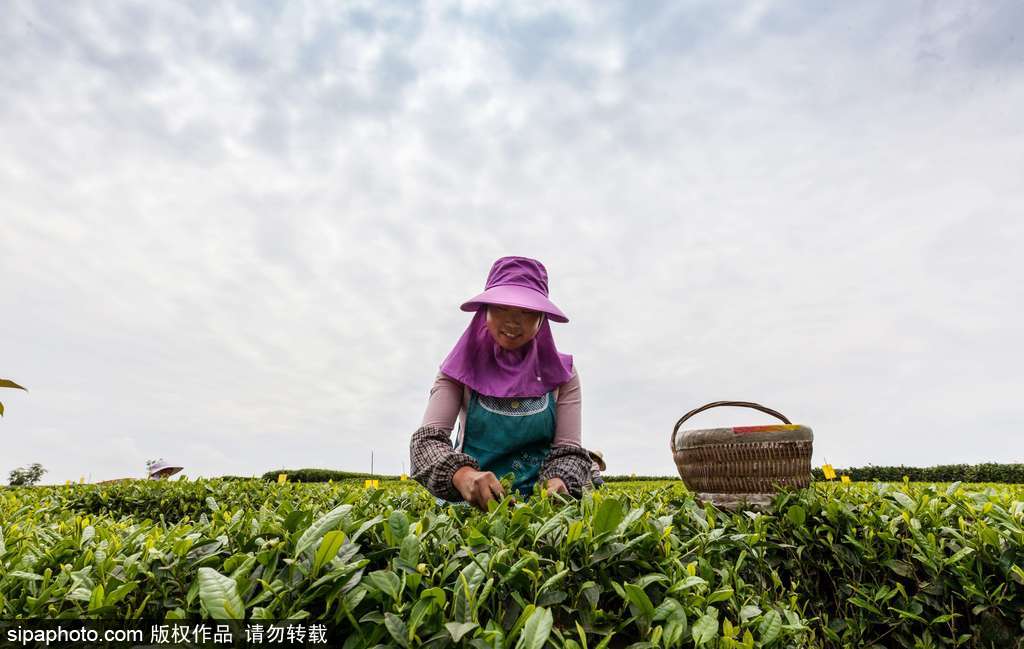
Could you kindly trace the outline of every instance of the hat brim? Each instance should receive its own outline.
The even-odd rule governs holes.
[[[600,456],[591,451],[588,451],[588,455],[593,461],[597,463],[599,468],[602,472],[606,470],[606,465],[604,459]]]
[[[515,307],[543,312],[553,321],[567,324],[569,320],[560,309],[541,293],[530,288],[513,285],[502,285],[493,287],[472,298],[460,306],[460,310],[469,312],[476,311],[484,304],[492,304]]]
[[[150,475],[152,477],[168,477],[182,471],[183,467],[171,466],[165,466],[151,472]]]

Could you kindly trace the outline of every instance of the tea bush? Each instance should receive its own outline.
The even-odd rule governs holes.
[[[613,484],[571,502],[539,490],[526,502],[507,499],[485,514],[463,506],[442,506],[416,483],[394,481],[377,490],[351,484],[275,484],[251,480],[131,483],[0,490],[0,618],[222,618],[323,620],[339,626],[348,637],[344,647],[398,646],[559,647],[1020,647],[1024,606],[1024,489],[1018,486],[990,487],[896,484],[828,484],[777,495],[769,512],[726,513],[696,502],[679,481]]]
[[[848,475],[853,481],[876,482],[900,482],[906,477],[912,482],[945,482],[996,483],[1019,484],[1024,483],[1024,464],[1006,464],[985,463],[971,465],[967,464],[943,465],[928,467],[882,466],[873,466],[835,469],[836,473]],[[816,468],[811,471],[816,480],[825,480],[821,468]]]
[[[267,481],[276,482],[280,474],[286,474],[288,482],[302,482],[314,483],[321,482],[325,483],[329,481],[337,482],[349,480],[356,481],[367,479],[392,479],[397,480],[400,476],[363,473],[310,468],[303,469],[282,469],[270,471],[262,475],[262,479]]]

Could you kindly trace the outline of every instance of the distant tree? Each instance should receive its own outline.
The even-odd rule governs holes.
[[[27,393],[27,389],[8,379],[0,379],[0,387],[12,388],[25,390]],[[0,416],[3,416],[4,410],[3,404],[0,402]]]
[[[47,471],[43,467],[40,463],[34,463],[27,467],[19,468],[11,471],[9,475],[9,482],[10,486],[31,486],[36,484]]]

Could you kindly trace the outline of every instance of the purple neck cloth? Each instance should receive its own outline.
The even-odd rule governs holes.
[[[482,305],[457,343],[441,365],[442,372],[483,394],[496,397],[534,397],[541,396],[568,381],[572,375],[573,355],[558,352],[546,316],[533,340],[513,351],[504,350],[491,336],[486,323],[486,305]]]

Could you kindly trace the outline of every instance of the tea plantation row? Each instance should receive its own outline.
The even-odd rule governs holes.
[[[368,490],[353,484],[271,484],[257,480],[152,482],[0,490],[0,618],[223,618],[324,620],[347,635],[346,647],[628,647],[1022,647],[1024,599],[1024,488],[1019,486],[880,484],[828,485],[778,495],[769,513],[726,513],[697,503],[678,481],[611,484],[574,502],[539,492],[525,503],[506,500],[486,514],[460,506],[438,507],[433,497],[415,483],[399,482]]]

